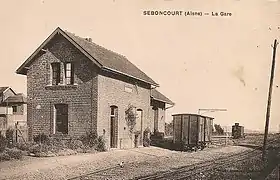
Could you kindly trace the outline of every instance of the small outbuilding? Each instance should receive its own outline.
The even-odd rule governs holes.
[[[235,123],[232,127],[232,135],[233,139],[245,138],[243,137],[245,137],[244,134],[244,126],[240,126],[239,123]]]

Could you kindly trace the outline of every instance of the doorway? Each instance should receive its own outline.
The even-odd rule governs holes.
[[[68,134],[68,105],[66,104],[56,104],[55,107],[55,117],[54,130],[55,134]]]
[[[153,111],[154,109],[154,133],[158,132],[158,123],[159,113],[158,108],[154,108]]]
[[[118,132],[118,108],[115,106],[111,106],[110,109],[111,109],[110,118],[110,148],[117,148]]]

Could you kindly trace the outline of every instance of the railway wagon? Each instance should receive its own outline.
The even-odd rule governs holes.
[[[239,123],[234,123],[236,124],[232,126],[232,135],[233,139],[245,138],[243,137],[245,137],[244,132],[244,126],[240,126]]]
[[[179,145],[181,149],[186,150],[195,149],[195,150],[199,148],[202,149],[208,144],[211,142],[213,123],[213,119],[215,118],[200,115],[196,114],[174,114],[173,117],[173,142],[175,145]]]

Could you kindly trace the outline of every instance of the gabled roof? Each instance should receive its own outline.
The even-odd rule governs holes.
[[[161,93],[155,89],[152,89],[151,91],[151,95],[152,99],[159,101],[164,102],[171,105],[172,105],[176,104],[174,103],[169,99]]]
[[[4,102],[5,103],[27,103],[27,99],[25,95],[21,93],[19,93],[13,96],[8,97]]]
[[[1,95],[6,91],[9,89],[15,94],[16,94],[14,90],[12,88],[8,87],[0,87],[0,95]]]
[[[124,75],[147,83],[155,86],[159,86],[159,85],[138,68],[127,59],[126,57],[114,52],[107,49],[87,40],[84,38],[79,37],[69,32],[64,31],[58,27],[37,49],[16,71],[18,74],[22,74],[26,75],[28,68],[33,61],[35,56],[39,53],[41,49],[43,49],[46,44],[58,33],[63,36],[79,50],[87,57],[99,67],[103,70],[108,70],[112,72]]]
[[[7,89],[10,87],[0,87],[0,95]]]

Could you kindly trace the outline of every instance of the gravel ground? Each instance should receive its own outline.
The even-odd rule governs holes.
[[[207,148],[202,151],[194,152],[193,153],[172,151],[155,147],[131,149],[127,150],[117,150],[93,154],[81,154],[69,156],[42,158],[26,157],[20,161],[16,161],[0,162],[0,178],[4,179],[64,179],[73,178],[80,175],[92,173],[92,174],[98,170],[107,169],[105,172],[100,172],[98,177],[96,174],[90,175],[91,179],[129,179],[138,176],[150,174],[160,171],[167,171],[173,168],[177,168],[199,162],[216,159],[222,157],[227,157],[228,155],[237,153],[244,152],[250,149],[244,147],[232,146],[216,148]],[[124,167],[122,168],[118,167],[118,164],[122,161],[124,161]],[[117,167],[111,170],[107,168]],[[76,178],[79,179],[87,179],[85,178]]]

